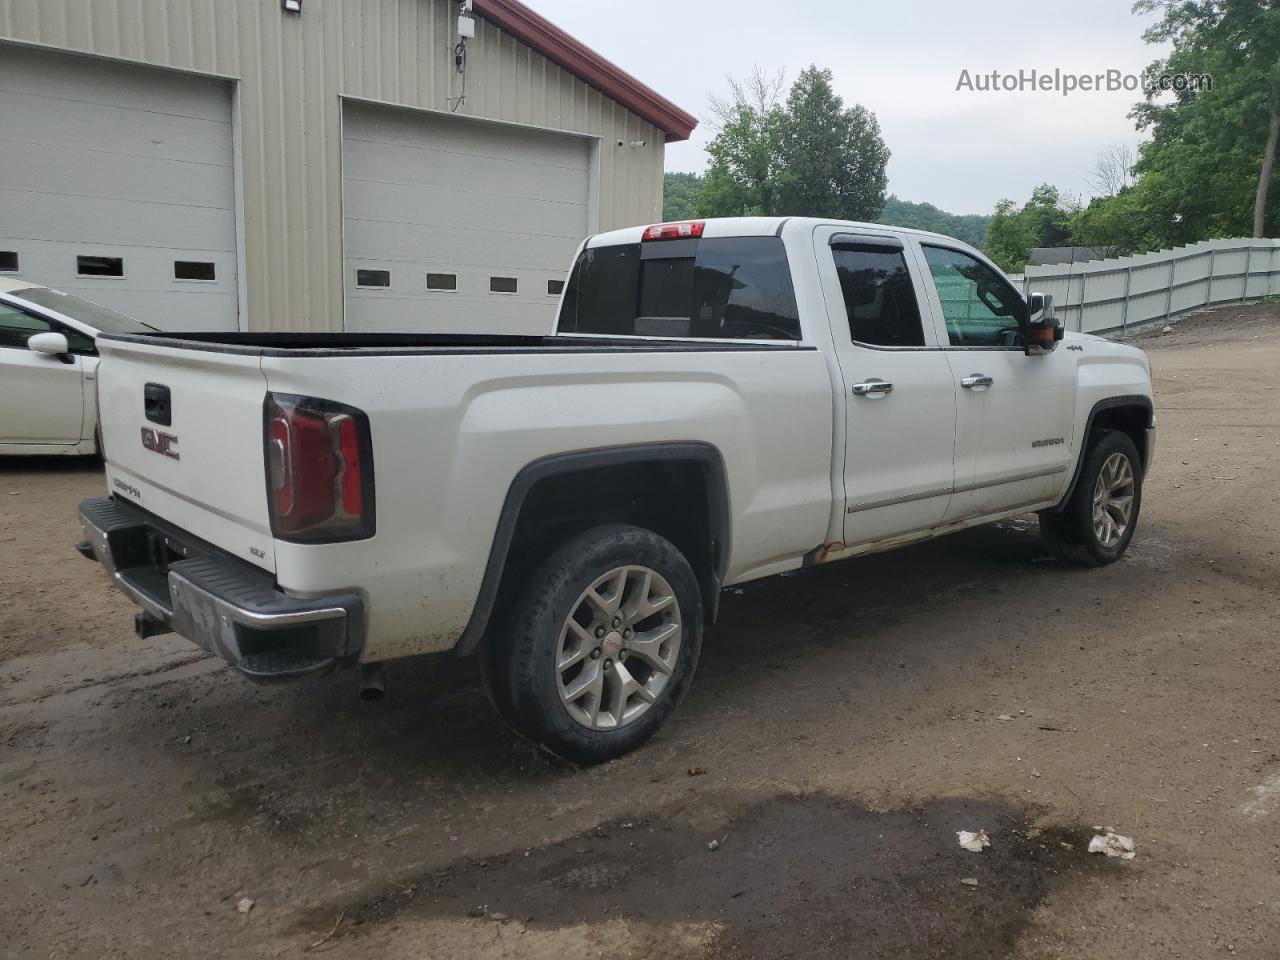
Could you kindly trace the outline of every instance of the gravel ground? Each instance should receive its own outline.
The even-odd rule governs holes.
[[[130,607],[95,568],[73,554],[75,502],[103,488],[93,465],[54,460],[0,462],[0,956],[9,957],[524,957],[1191,958],[1227,956],[1275,960],[1280,936],[1280,668],[1276,551],[1280,543],[1280,310],[1266,303],[1184,319],[1172,335],[1140,337],[1156,368],[1160,441],[1140,528],[1127,559],[1101,572],[1065,568],[1039,554],[1034,517],[732,591],[689,699],[662,736],[641,752],[601,768],[575,771],[536,754],[496,722],[467,664],[427,659],[395,666],[382,704],[360,703],[352,676],[286,689],[256,689],[178,638],[133,639]],[[1084,852],[1096,826],[1136,838],[1137,858],[1125,863]],[[986,829],[992,845],[980,854],[959,849],[954,831]]]

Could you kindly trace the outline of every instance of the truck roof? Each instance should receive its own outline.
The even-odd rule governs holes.
[[[704,238],[781,235],[784,228],[811,229],[820,225],[841,226],[862,230],[892,231],[969,247],[969,245],[946,235],[883,223],[845,221],[832,218],[797,217],[738,217],[734,218],[695,218],[705,223]],[[586,247],[608,246],[640,242],[647,225],[642,225],[597,234],[588,239]]]

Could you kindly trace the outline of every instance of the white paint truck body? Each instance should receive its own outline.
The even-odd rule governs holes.
[[[913,542],[1016,514],[1067,509],[1094,436],[1123,432],[1136,448],[1138,485],[1153,447],[1150,371],[1141,350],[1058,329],[1039,303],[1028,304],[981,254],[952,239],[892,227],[793,218],[725,220],[600,234],[584,244],[562,300],[557,329],[544,337],[220,334],[100,337],[99,398],[109,497],[85,503],[86,552],[102,561],[142,608],[140,631],[174,629],[224,656],[255,680],[287,679],[345,664],[370,664],[418,654],[486,649],[548,552],[592,526],[619,522],[659,533],[685,556],[700,588],[701,620],[713,619],[719,590],[745,581]]]

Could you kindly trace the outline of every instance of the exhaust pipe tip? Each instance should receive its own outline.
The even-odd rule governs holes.
[[[360,698],[366,702],[377,702],[383,700],[385,696],[385,677],[382,664],[367,664],[362,667]]]

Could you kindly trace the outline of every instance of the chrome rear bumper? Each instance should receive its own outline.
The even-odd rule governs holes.
[[[317,674],[357,661],[363,635],[364,601],[355,592],[304,598],[287,594],[264,572],[182,532],[142,510],[107,496],[84,501],[79,508],[85,542],[76,548],[102,564],[119,588],[142,609],[136,621],[139,635],[148,636],[171,631],[220,656],[255,682],[279,682]]]

